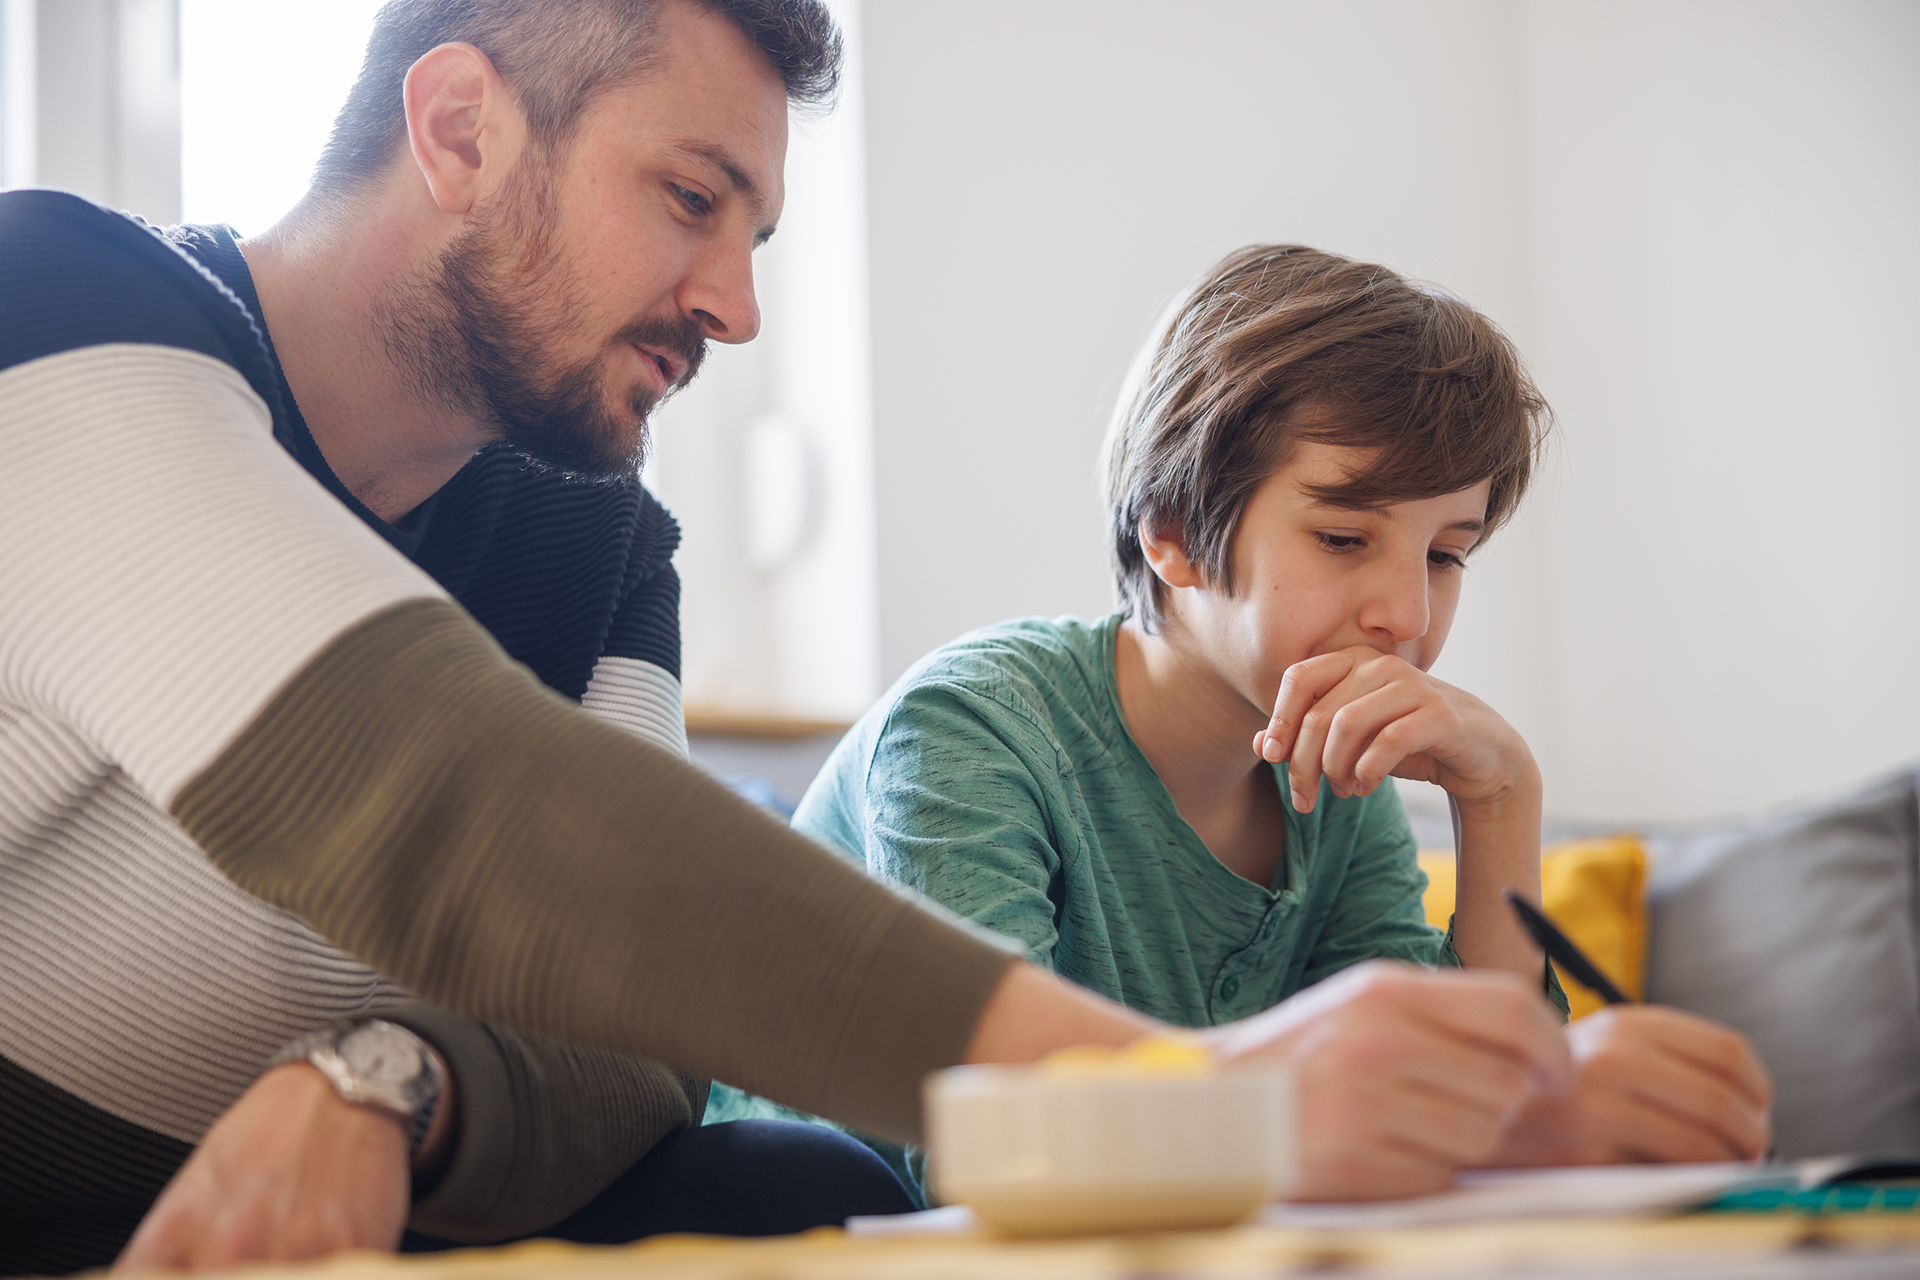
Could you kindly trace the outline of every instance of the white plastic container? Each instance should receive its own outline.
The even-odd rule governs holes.
[[[1297,1175],[1295,1091],[1291,1074],[1280,1066],[1171,1077],[1069,1075],[1034,1067],[977,1066],[950,1069],[930,1076],[925,1090],[932,1185],[940,1200],[968,1205],[982,1221],[1008,1234],[1021,1236],[1213,1227],[1236,1223],[1289,1190]]]

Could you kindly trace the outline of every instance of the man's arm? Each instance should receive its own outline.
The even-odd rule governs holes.
[[[47,709],[78,728],[173,813],[223,872],[433,1002],[472,1015],[664,1061],[877,1131],[911,1138],[919,1126],[918,1077],[957,1058],[1010,954],[889,891],[747,805],[694,768],[601,723],[540,687],[434,587],[310,482],[269,438],[265,411],[233,370],[203,355],[156,346],[83,348],[0,371],[13,464],[0,477],[0,532],[11,552],[0,571],[0,698]]]
[[[708,1084],[653,1061],[458,1017],[432,1006],[417,1003],[377,1010],[378,1017],[410,1027],[439,1051],[446,1064],[451,1107],[442,1108],[449,1123],[444,1159],[422,1150],[433,1177],[415,1184],[409,1226],[426,1234],[466,1243],[485,1243],[518,1237],[552,1225],[581,1208],[671,1132],[700,1123]]]

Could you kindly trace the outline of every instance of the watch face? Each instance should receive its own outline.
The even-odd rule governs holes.
[[[356,1076],[372,1085],[396,1088],[410,1084],[421,1074],[423,1067],[422,1057],[415,1038],[397,1027],[369,1025],[356,1028],[339,1041],[337,1050]]]

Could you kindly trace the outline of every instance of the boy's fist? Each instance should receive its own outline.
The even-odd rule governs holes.
[[[1295,663],[1284,674],[1268,727],[1254,736],[1254,751],[1269,763],[1287,762],[1294,809],[1304,814],[1314,807],[1322,775],[1340,797],[1371,793],[1388,775],[1437,784],[1463,804],[1496,802],[1519,791],[1540,789],[1538,770],[1523,737],[1481,700],[1426,673],[1403,659],[1366,646],[1355,646]]]

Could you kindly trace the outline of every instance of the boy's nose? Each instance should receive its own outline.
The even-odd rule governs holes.
[[[1384,570],[1374,584],[1358,620],[1368,633],[1398,645],[1410,643],[1425,635],[1430,625],[1431,615],[1426,567],[1423,560],[1417,573]]]

